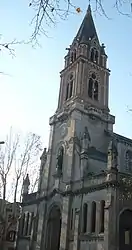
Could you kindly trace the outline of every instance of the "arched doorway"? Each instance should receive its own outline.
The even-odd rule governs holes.
[[[119,250],[132,250],[132,211],[127,209],[128,210],[124,210],[121,214],[119,218]]]
[[[51,210],[49,214],[49,218],[48,218],[46,234],[47,234],[46,237],[46,250],[59,250],[60,244],[61,225],[61,214],[60,210],[58,206],[54,206]]]

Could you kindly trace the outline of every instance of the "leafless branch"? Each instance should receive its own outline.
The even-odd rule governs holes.
[[[14,46],[20,44],[24,43],[24,41],[19,41],[16,39],[15,39],[10,42],[0,42],[0,51],[4,51],[2,50],[8,51],[9,54],[14,57],[15,55],[15,50]],[[2,35],[0,35],[0,40],[2,40]]]
[[[29,7],[33,8],[33,9],[35,12],[35,14],[31,22],[34,26],[34,30],[31,37],[31,41],[37,41],[37,37],[41,35],[39,34],[43,34],[47,36],[46,26],[51,26],[51,25],[55,26],[57,22],[58,19],[66,20],[69,14],[72,13],[72,9],[74,10],[73,13],[75,13],[75,9],[76,7],[72,4],[71,0],[31,0],[29,4]]]
[[[73,0],[31,0],[29,3],[29,7],[33,9],[35,13],[31,22],[33,26],[33,32],[31,36],[31,41],[33,41],[37,42],[37,38],[42,34],[46,35],[47,37],[47,27],[56,25],[57,21],[62,20],[66,20],[69,15],[69,14],[73,14],[80,13],[81,11],[81,3],[80,1],[80,6],[77,6],[73,4]],[[120,14],[130,17],[132,16],[132,4],[130,0],[115,0],[115,3],[113,7],[116,8],[117,12]],[[106,2],[102,0],[94,0],[96,1],[91,0],[90,2],[94,10],[94,12],[104,15],[106,18],[111,19],[107,13],[106,12],[104,3]],[[122,10],[123,8],[126,4],[130,5],[130,13],[124,13]]]

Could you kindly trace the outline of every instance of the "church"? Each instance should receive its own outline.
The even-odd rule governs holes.
[[[132,244],[132,144],[132,140],[115,133],[112,128],[115,123],[115,117],[110,114],[109,103],[109,83],[110,71],[107,67],[107,56],[104,44],[100,44],[93,19],[90,4],[83,21],[71,45],[67,50],[67,54],[65,57],[65,65],[60,76],[60,86],[57,111],[50,119],[50,135],[48,148],[44,150],[41,158],[39,183],[37,192],[33,193],[29,193],[30,178],[28,174],[23,183],[23,191],[22,214],[20,220],[18,232],[17,245],[17,250],[127,250],[132,250]]]

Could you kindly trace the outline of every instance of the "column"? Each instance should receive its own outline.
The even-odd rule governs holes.
[[[67,243],[68,237],[67,237],[69,222],[69,208],[70,198],[69,196],[65,196],[64,198],[63,196],[63,201],[62,216],[61,232],[60,241],[60,250],[66,250],[67,248],[68,241]]]
[[[25,212],[25,218],[24,223],[23,236],[26,236],[26,233],[27,229],[26,231],[27,227],[27,222],[28,216],[28,212]]]
[[[114,193],[113,192],[112,194],[112,189],[110,188],[107,193],[107,199],[105,204],[105,208],[104,225],[104,249],[107,250],[115,250],[116,248],[116,227],[117,223],[116,216],[116,197],[114,197],[114,196],[116,192],[117,191],[113,191]]]
[[[78,67],[78,71],[77,80],[78,78],[77,85],[77,95],[80,95],[81,91],[82,75],[83,65],[83,63],[84,62],[80,61]]]
[[[101,219],[100,214],[101,216],[101,202],[99,201],[100,202],[96,202],[96,234],[99,234],[100,232]]]
[[[42,202],[39,206],[38,212],[39,216],[38,221],[37,236],[36,245],[36,250],[40,250],[41,244],[41,240],[42,236],[43,226],[44,212],[44,207]]]
[[[73,250],[77,250],[78,244],[78,233],[79,219],[79,214],[80,210],[78,210],[80,209],[76,210],[75,214],[75,218],[74,233],[74,239],[73,246]]]

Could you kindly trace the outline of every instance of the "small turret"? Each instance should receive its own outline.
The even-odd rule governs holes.
[[[100,53],[101,54],[100,57],[100,65],[105,68],[107,67],[107,56],[105,52],[105,47],[104,43],[102,43]]]
[[[47,148],[44,148],[44,150],[40,158],[41,162],[41,165],[44,165],[47,159]]]
[[[40,158],[41,162],[40,166],[39,175],[38,190],[39,193],[41,191],[41,187],[43,178],[43,173],[44,169],[47,159],[47,148],[44,148],[43,152]]]
[[[26,177],[23,181],[23,195],[28,194],[29,190],[30,182],[28,173]]]

